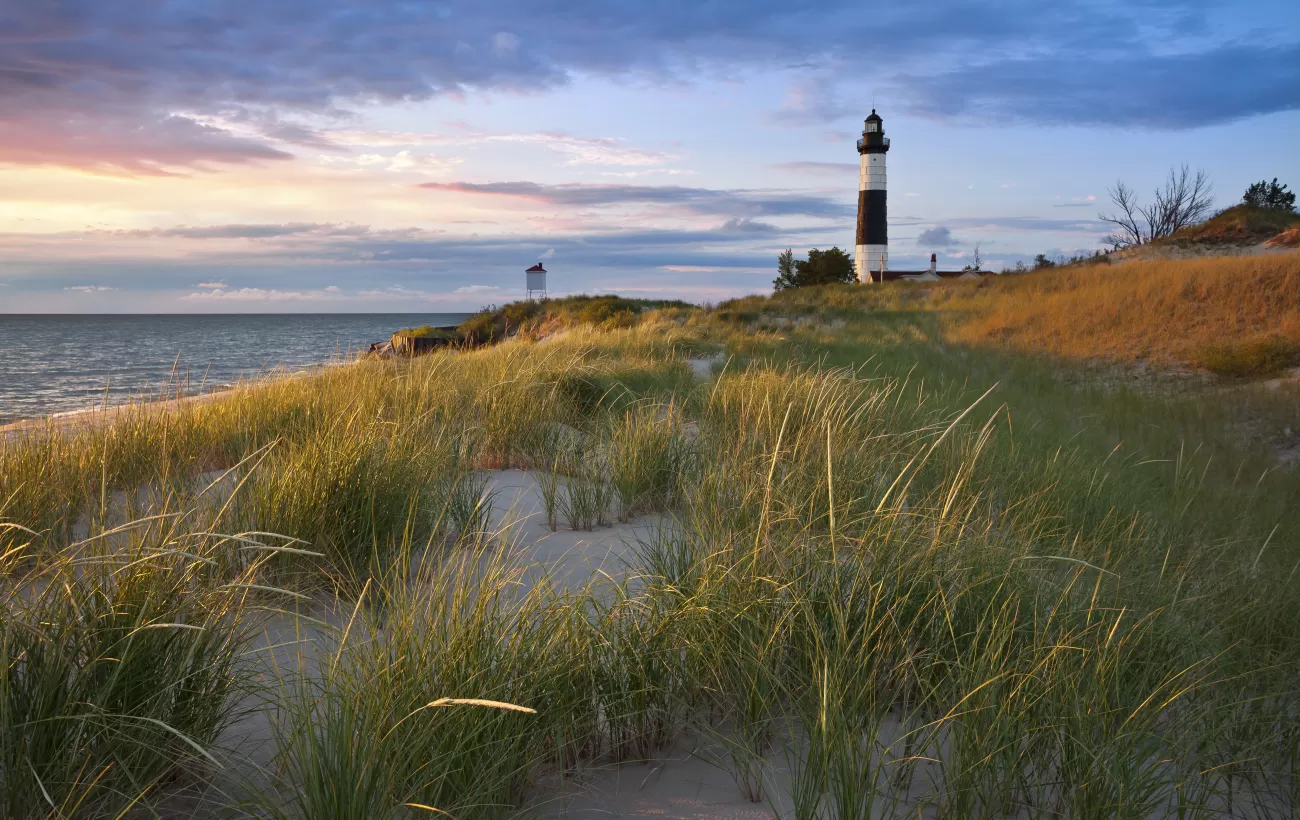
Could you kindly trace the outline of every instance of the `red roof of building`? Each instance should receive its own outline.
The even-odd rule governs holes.
[[[541,263],[538,263],[533,266],[527,269],[526,268],[526,272],[546,272],[544,268]]]

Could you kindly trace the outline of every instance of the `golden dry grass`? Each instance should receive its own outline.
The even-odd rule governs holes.
[[[1234,375],[1261,375],[1286,366],[1300,349],[1300,252],[1252,256],[1130,262],[1107,266],[1077,266],[981,282],[978,287],[953,289],[945,307],[957,309],[947,331],[952,341],[1005,346],[1071,358],[1103,358],[1118,361],[1149,360],[1162,363],[1199,366]]]

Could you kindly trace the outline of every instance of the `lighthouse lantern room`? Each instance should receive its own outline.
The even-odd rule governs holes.
[[[887,238],[886,169],[886,155],[891,144],[884,134],[882,118],[873,110],[865,120],[863,133],[857,144],[860,160],[860,179],[855,258],[855,274],[859,284],[883,280],[888,264]]]

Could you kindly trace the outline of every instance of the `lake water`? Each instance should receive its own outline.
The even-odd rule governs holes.
[[[131,396],[152,395],[173,379],[187,385],[187,392],[209,391],[281,368],[298,370],[347,357],[407,326],[457,324],[469,314],[156,315],[0,315],[0,423],[92,408],[108,400],[110,406]]]

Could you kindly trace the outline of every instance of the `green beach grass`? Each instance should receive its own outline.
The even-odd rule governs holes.
[[[117,816],[173,811],[178,791],[200,791],[231,816],[302,818],[512,817],[546,797],[542,784],[570,778],[585,763],[642,760],[691,735],[747,796],[797,818],[891,816],[993,817],[1289,817],[1300,811],[1300,521],[1300,476],[1234,427],[1243,417],[1279,421],[1294,397],[1236,384],[1214,397],[1114,386],[1050,360],[944,342],[941,321],[892,287],[864,295],[846,286],[694,309],[678,306],[540,313],[526,331],[493,346],[331,368],[304,378],[249,384],[205,403],[133,406],[95,426],[35,428],[0,440],[0,544],[6,604],[0,629],[0,803],[10,818]],[[550,528],[597,529],[615,520],[660,513],[670,522],[642,538],[625,573],[594,576],[576,589],[537,575],[492,520],[491,471],[509,467],[535,471]],[[228,728],[259,713],[273,731],[270,759],[244,762]],[[718,354],[713,376],[701,380],[687,359]],[[787,794],[774,793],[773,760],[791,770]]]

